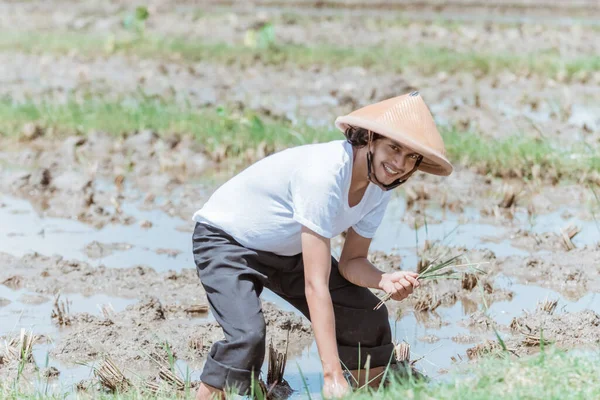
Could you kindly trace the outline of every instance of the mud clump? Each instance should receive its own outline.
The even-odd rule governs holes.
[[[469,343],[473,343],[478,341],[478,337],[472,335],[464,334],[460,334],[462,335],[457,335],[452,337],[451,340],[456,343],[463,344]]]
[[[200,368],[213,343],[223,338],[222,328],[216,323],[206,323],[197,319],[191,319],[178,312],[170,312],[170,305],[164,305],[155,297],[149,297],[136,304],[128,307],[124,311],[110,315],[110,319],[98,317],[87,314],[78,314],[73,318],[72,329],[58,341],[51,353],[53,357],[64,362],[91,361],[106,355],[141,372],[154,370],[156,361],[167,363],[170,356],[186,361],[193,368]],[[312,336],[309,323],[300,316],[282,311],[267,302],[263,307],[267,328],[267,340],[280,348],[285,345],[289,334],[291,354],[296,354],[312,342]]]
[[[502,354],[519,356],[534,353],[543,345],[553,345],[562,349],[594,347],[600,342],[600,315],[591,310],[585,310],[578,312],[553,315],[546,310],[537,309],[534,313],[526,313],[522,316],[513,319],[509,327],[511,334],[503,338],[504,345],[507,351],[505,352],[502,344],[497,341],[488,340],[468,349],[466,353],[470,360],[486,355],[492,355],[501,356]]]
[[[466,319],[464,319],[458,322],[458,325],[468,328],[471,332],[486,332],[490,330],[495,324],[483,311],[479,310],[469,315]]]
[[[101,243],[97,241],[93,241],[87,245],[84,249],[85,254],[92,259],[104,258],[116,251],[125,251],[130,249],[134,246],[126,243]]]
[[[523,316],[514,318],[510,325],[513,332],[525,335],[524,341],[529,337],[543,338],[559,346],[574,347],[574,346],[600,343],[600,315],[591,310],[585,310],[573,313],[565,313],[553,315],[544,310],[537,310],[532,313],[527,313]]]
[[[4,253],[0,253],[0,263],[3,267],[0,271],[0,281],[13,285],[20,281],[20,286],[40,295],[53,295],[59,292],[63,294],[63,298],[68,299],[69,293],[80,293],[85,295],[100,294],[129,298],[139,298],[140,293],[151,293],[166,303],[173,304],[178,304],[183,307],[206,303],[206,296],[195,269],[183,269],[178,272],[157,272],[151,268],[143,266],[138,266],[130,268],[108,268],[102,265],[94,266],[82,261],[64,259],[60,256],[54,256],[50,257],[34,253],[27,254],[20,258],[14,257]]]
[[[462,289],[469,291],[470,291],[474,288],[475,288],[478,282],[478,277],[474,274],[466,273],[463,278],[462,281]]]
[[[11,289],[16,290],[20,289],[23,285],[23,277],[19,275],[14,275],[2,281],[1,284],[10,288]]]
[[[165,315],[165,311],[160,301],[155,297],[150,297],[149,299],[140,302],[128,308],[138,316],[140,321],[142,320],[151,322],[154,321],[161,321],[166,319]]]
[[[18,301],[24,304],[37,305],[45,303],[51,300],[50,299],[50,298],[44,296],[33,294],[22,294],[18,299]]]
[[[26,199],[30,201],[37,212],[53,217],[75,219],[94,226],[100,228],[109,223],[116,223],[129,224],[133,223],[133,218],[122,213],[115,196],[95,188],[94,176],[87,176],[79,170],[69,170],[70,165],[63,160],[59,159],[47,167],[40,167],[29,173],[17,173],[4,179],[0,180],[0,188],[4,188],[13,194]]]
[[[440,339],[440,337],[430,334],[432,335],[428,335],[424,336],[418,338],[419,341],[430,344],[438,342]]]
[[[600,262],[600,253],[586,248],[572,250],[568,252],[564,251],[554,252],[548,254],[540,253],[526,258],[520,257],[509,257],[502,261],[499,265],[505,275],[517,278],[520,282],[531,283],[554,290],[562,294],[569,300],[578,300],[587,293],[600,291],[600,270],[596,267]]]
[[[479,358],[483,356],[495,355],[497,356],[501,353],[503,349],[497,341],[486,340],[485,342],[472,347],[466,350],[467,357],[471,360]]]
[[[30,122],[24,125],[21,132],[20,138],[22,142],[32,141],[44,135],[44,129],[40,125]]]
[[[49,379],[53,379],[57,378],[60,374],[60,371],[55,367],[52,366],[42,371],[42,375],[46,378]]]

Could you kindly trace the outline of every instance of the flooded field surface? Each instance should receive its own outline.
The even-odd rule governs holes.
[[[102,354],[109,354],[121,363],[152,374],[153,365],[144,354],[160,353],[163,340],[169,343],[181,365],[197,378],[206,352],[221,333],[207,309],[205,295],[194,270],[191,255],[191,222],[158,209],[148,210],[142,201],[121,204],[122,212],[137,221],[147,221],[146,228],[135,222],[128,225],[111,223],[99,228],[71,219],[50,217],[32,207],[30,202],[11,196],[0,198],[2,270],[0,274],[0,318],[3,336],[8,338],[24,327],[45,338],[33,354],[61,371],[60,385],[89,378],[91,366],[87,370],[75,362],[98,363]],[[507,342],[518,352],[528,352],[531,348],[522,344],[524,333],[514,327],[519,324],[533,331],[543,326],[545,337],[567,347],[591,346],[598,341],[600,275],[598,246],[600,231],[594,220],[580,220],[581,208],[568,207],[537,216],[533,224],[524,212],[515,212],[510,216],[489,217],[470,207],[454,212],[423,203],[411,212],[424,218],[415,231],[414,221],[405,221],[411,213],[405,197],[400,195],[392,203],[373,243],[373,261],[382,269],[413,268],[423,255],[423,242],[466,253],[470,261],[486,261],[485,296],[489,309],[485,311],[478,286],[465,288],[464,282],[427,284],[413,298],[397,304],[389,304],[395,340],[408,342],[420,368],[432,377],[443,379],[446,372],[476,356],[477,349],[495,338],[491,325],[498,327]],[[302,388],[299,368],[316,394],[320,388],[320,364],[308,322],[274,294],[268,292],[262,299],[273,305],[266,306],[269,334],[283,345],[289,329],[294,345],[290,347],[289,382],[297,389]],[[561,229],[571,223],[582,230],[572,241],[575,249],[567,252],[560,235]],[[58,304],[69,304],[68,322],[61,324],[55,315]],[[557,302],[551,313],[540,314],[539,303],[548,300]]]
[[[153,1],[144,20],[128,2],[0,2],[0,103],[0,381],[25,376],[19,384],[52,393],[95,392],[95,371],[107,356],[128,375],[152,387],[160,381],[159,370],[173,362],[180,378],[196,384],[212,342],[222,339],[195,269],[191,251],[192,215],[220,184],[252,162],[287,146],[323,139],[334,118],[360,106],[419,89],[448,138],[456,170],[448,179],[418,173],[395,194],[371,247],[371,261],[382,270],[416,269],[441,255],[461,255],[464,263],[477,263],[486,274],[462,274],[458,280],[429,280],[404,302],[387,302],[395,342],[407,342],[416,367],[434,380],[443,380],[500,347],[498,336],[513,355],[536,353],[545,342],[586,353],[600,344],[600,102],[600,33],[597,2],[500,1],[490,2],[382,2],[369,8],[357,1],[257,1],[252,4],[213,0],[200,9],[194,2]],[[282,351],[289,342],[286,377],[298,399],[320,393],[323,374],[309,321],[269,290],[262,295],[269,342]],[[32,351],[22,372],[18,354],[25,341]],[[344,237],[333,240],[333,253],[339,255]],[[475,141],[459,141],[468,132]]]

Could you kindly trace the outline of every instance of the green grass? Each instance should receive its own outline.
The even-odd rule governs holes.
[[[546,139],[539,140],[521,135],[517,135],[495,140],[471,133],[463,133],[453,129],[444,132],[444,139],[450,159],[456,164],[473,167],[481,173],[499,176],[522,177],[530,179],[537,176],[558,180],[562,178],[577,178],[581,173],[600,172],[600,156],[598,151],[582,145],[575,144],[569,148],[562,147]]]
[[[578,356],[555,350],[551,350],[520,359],[494,358],[485,359],[472,366],[465,376],[452,377],[448,381],[430,384],[414,382],[392,385],[386,390],[373,393],[358,393],[348,397],[353,400],[368,399],[405,399],[409,398],[424,399],[540,399],[585,399],[600,398],[600,354]]]
[[[10,99],[0,100],[0,136],[18,136],[24,124],[34,122],[44,127],[48,135],[62,136],[99,130],[119,135],[149,128],[164,136],[176,133],[191,134],[209,151],[227,149],[227,156],[234,157],[246,151],[265,144],[274,149],[344,138],[335,128],[309,126],[304,124],[293,125],[283,121],[267,120],[254,113],[234,113],[222,108],[197,110],[185,105],[179,105],[146,97],[140,97],[119,102],[89,99],[79,103],[72,101],[65,104],[28,102],[15,105]],[[496,140],[485,137],[475,132],[466,132],[450,127],[441,127],[447,151],[448,157],[454,165],[473,168],[483,174],[518,177],[527,179],[539,177],[556,181],[567,178],[579,179],[583,174],[600,172],[600,152],[593,148],[575,145],[570,148],[560,147],[547,140],[541,141],[520,134]]]
[[[108,102],[96,99],[92,99],[79,103],[72,101],[65,104],[27,102],[22,104],[14,104],[8,99],[0,100],[0,135],[9,136],[18,135],[26,122],[34,121],[59,135],[98,130],[118,135],[145,129],[151,129],[162,135],[178,133],[194,135],[210,152],[228,146],[228,154],[236,155],[249,148],[256,148],[259,144],[264,143],[278,147],[285,147],[341,137],[333,131],[325,131],[307,126],[293,126],[289,124],[264,121],[257,115],[251,113],[233,114],[222,108],[211,110],[195,110],[185,105],[178,106],[174,104],[148,98],[141,98],[118,102]]]
[[[518,359],[502,358],[485,358],[472,365],[458,375],[448,376],[444,379],[428,383],[412,381],[402,383],[394,382],[387,388],[375,391],[365,389],[347,396],[348,400],[419,399],[471,399],[475,400],[518,399],[600,399],[600,353],[572,354],[557,350],[547,349],[536,355]],[[64,399],[64,395],[45,395],[41,388],[36,391],[32,385],[29,390],[18,389],[10,381],[0,383],[0,399]],[[189,390],[187,395],[177,395],[171,391],[152,397],[139,388],[135,387],[126,393],[118,394],[96,393],[93,398],[116,400],[133,400],[151,398],[160,399],[193,398],[194,390]],[[308,389],[296,388],[302,396]]]
[[[336,67],[359,66],[379,71],[401,71],[407,68],[418,68],[421,73],[432,74],[441,71],[477,71],[488,73],[504,70],[535,73],[550,76],[563,72],[569,77],[580,72],[591,72],[600,70],[600,56],[595,55],[566,58],[556,54],[540,53],[519,54],[491,52],[486,53],[470,52],[458,52],[450,48],[424,46],[354,47],[342,47],[318,44],[309,46],[293,45],[273,45],[263,49],[217,43],[206,43],[199,40],[189,40],[182,38],[160,38],[127,34],[116,36],[95,36],[90,34],[65,32],[37,33],[15,33],[5,32],[0,37],[0,50],[61,53],[74,52],[89,56],[107,55],[116,53],[131,54],[147,58],[170,58],[191,61],[208,61],[229,64],[251,65],[258,62],[270,65],[288,63],[302,67],[321,65]]]

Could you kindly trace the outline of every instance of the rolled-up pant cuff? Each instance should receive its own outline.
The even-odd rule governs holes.
[[[380,367],[395,363],[396,361],[394,355],[394,345],[391,343],[384,345],[370,348],[366,347],[346,346],[338,346],[339,356],[345,367],[351,370],[359,369],[359,366],[364,369],[368,358],[370,357],[369,364],[370,368]]]
[[[202,373],[200,379],[203,383],[221,390],[231,390],[241,395],[247,395],[251,386],[252,379],[258,379],[258,373],[254,373],[254,377],[252,371],[240,369],[224,365],[217,361],[209,354]]]

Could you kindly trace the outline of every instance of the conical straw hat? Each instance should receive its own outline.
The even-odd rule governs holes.
[[[443,140],[437,129],[432,116],[427,106],[418,92],[411,93],[392,98],[358,109],[345,116],[338,117],[335,122],[336,126],[344,133],[350,126],[363,128],[387,137],[398,142],[423,156],[419,169],[432,174],[446,176],[452,174],[453,168],[447,159]]]

